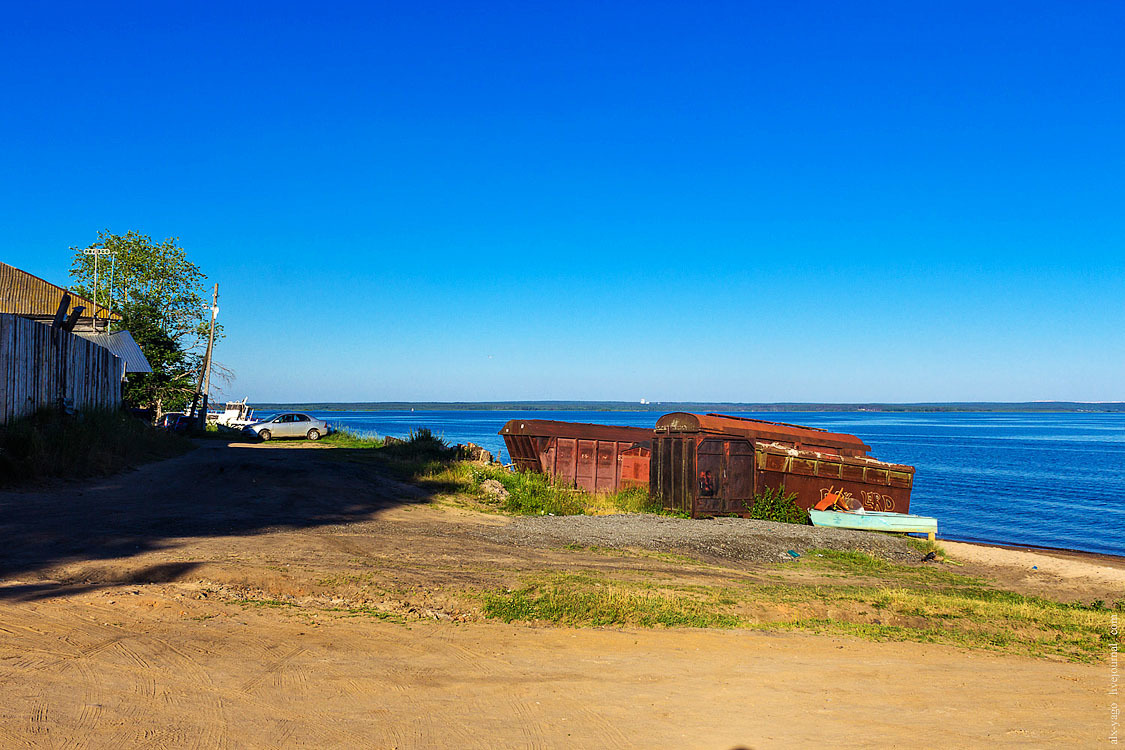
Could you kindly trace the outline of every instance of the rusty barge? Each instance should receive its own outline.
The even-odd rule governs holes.
[[[543,420],[510,420],[500,431],[513,462],[518,470],[544,473],[556,479],[593,493],[609,493],[632,486],[647,486],[649,482],[648,455],[641,444],[652,439],[651,429]]]
[[[630,487],[644,487],[665,508],[697,517],[749,513],[754,497],[771,488],[794,492],[799,506],[810,510],[830,495],[870,511],[908,513],[915,467],[884,462],[870,456],[870,447],[854,435],[834,433],[818,428],[716,414],[671,413],[660,417],[653,429],[537,420],[512,420],[500,431],[517,470],[540,472],[590,492],[607,493]]]

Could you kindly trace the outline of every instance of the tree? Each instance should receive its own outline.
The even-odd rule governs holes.
[[[153,374],[131,374],[123,395],[127,402],[161,411],[180,409],[190,400],[195,391],[201,366],[209,319],[204,300],[206,275],[187,258],[176,237],[155,243],[150,236],[131,231],[123,236],[102,230],[94,244],[113,252],[112,264],[102,255],[95,282],[94,257],[83,253],[84,248],[71,248],[75,254],[70,273],[77,283],[74,291],[122,315],[121,328],[129,330],[152,366]],[[221,336],[221,327],[216,326],[216,340]]]

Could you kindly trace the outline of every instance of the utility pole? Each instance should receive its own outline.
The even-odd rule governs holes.
[[[208,396],[214,335],[215,320],[218,312],[218,284],[216,283],[213,289],[213,303],[211,309],[211,318],[209,338],[199,382],[192,404],[192,415],[197,421],[199,429],[206,429],[206,416],[208,405]],[[202,400],[202,408],[196,411],[196,406]]]
[[[204,408],[206,412],[209,390],[215,323],[218,311],[218,284],[215,283],[213,291],[213,300],[209,338],[205,360]]]

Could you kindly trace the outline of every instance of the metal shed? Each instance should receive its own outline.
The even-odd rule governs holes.
[[[651,439],[653,431],[641,428],[565,422],[548,420],[510,420],[499,432],[516,467],[522,471],[541,472],[590,492],[613,492],[626,486],[636,486],[636,482],[629,482],[631,471],[624,474],[626,481],[623,485],[623,454],[638,444]]]
[[[809,427],[713,414],[672,413],[661,417],[655,426],[650,464],[650,492],[665,508],[688,513],[694,517],[733,513],[746,514],[756,494],[780,487],[797,494],[797,505],[811,508],[830,492],[860,500],[867,509],[908,512],[914,467],[884,463],[868,456],[869,447],[856,436]]]

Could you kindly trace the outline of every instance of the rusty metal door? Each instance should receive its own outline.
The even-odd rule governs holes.
[[[755,459],[753,444],[749,441],[733,440],[724,443],[724,470],[723,513],[746,513],[747,507],[754,495]]]
[[[668,437],[659,437],[654,439],[650,464],[650,484],[654,496],[665,509],[691,513],[693,509],[695,490],[694,451],[694,440],[690,438]]]
[[[707,439],[700,442],[696,452],[696,468],[695,477],[697,496],[693,515],[715,515],[721,511],[721,499],[725,486],[723,475],[723,441],[716,439]]]

